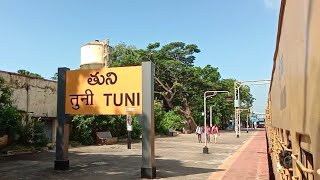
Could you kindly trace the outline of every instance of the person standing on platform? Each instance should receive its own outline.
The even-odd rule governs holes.
[[[219,133],[219,130],[217,125],[215,124],[212,129],[212,133],[214,138],[214,143],[217,143],[217,137]]]
[[[196,133],[198,137],[198,142],[201,143],[202,143],[202,142],[201,138],[202,134],[203,131],[201,126],[200,125],[199,123],[196,129]]]
[[[210,136],[211,132],[211,128],[207,123],[206,130],[206,134],[207,142],[210,143]]]

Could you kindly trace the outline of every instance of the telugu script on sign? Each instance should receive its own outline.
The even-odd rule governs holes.
[[[141,104],[142,104],[142,66],[135,66],[133,67],[105,68],[99,69],[78,70],[66,71],[66,98],[65,102],[66,108],[66,114],[103,114],[110,115],[133,114],[141,114],[142,110]]]

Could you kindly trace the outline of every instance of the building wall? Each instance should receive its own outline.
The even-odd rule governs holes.
[[[10,72],[0,71],[0,77],[4,78],[5,81],[10,88],[13,89],[13,94],[12,99],[17,109],[23,113],[28,114],[32,117],[42,117],[48,121],[52,121],[52,135],[51,137],[53,142],[55,142],[56,130],[57,118],[56,120],[57,114],[57,82],[49,80],[34,78],[19,74]]]

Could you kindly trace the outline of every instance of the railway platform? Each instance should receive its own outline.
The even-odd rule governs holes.
[[[212,179],[217,180],[221,179],[225,180],[242,179],[269,179],[268,174],[268,167],[266,149],[265,131],[261,129],[254,130],[250,129],[249,133],[243,131],[239,138],[236,138],[234,131],[221,131],[217,144],[211,142],[207,144],[209,150],[209,154],[203,154],[202,150],[205,144],[197,142],[197,136],[194,134],[180,134],[174,137],[159,137],[155,139],[156,151],[157,179],[180,180],[201,180]],[[127,149],[126,141],[111,145],[95,146],[85,146],[73,147],[69,149],[70,169],[67,171],[53,171],[53,162],[55,155],[54,151],[45,151],[38,153],[17,155],[13,156],[0,157],[0,180],[15,179],[37,179],[42,180],[44,176],[47,179],[93,179],[97,180],[102,179],[118,180],[127,179],[140,179],[141,159],[141,152],[142,146],[141,141],[136,140],[132,144],[132,149]]]
[[[216,172],[212,174],[209,178],[209,180],[219,180],[217,179],[224,180],[268,180],[273,178],[269,176],[268,158],[267,149],[266,134],[265,129],[259,129],[254,136],[253,136],[240,148],[221,165],[218,169],[224,169],[224,171]]]

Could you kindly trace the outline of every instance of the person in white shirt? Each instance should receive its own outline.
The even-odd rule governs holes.
[[[200,125],[199,123],[196,129],[196,133],[198,137],[198,142],[201,143],[202,143],[201,136],[203,131],[201,126]]]

